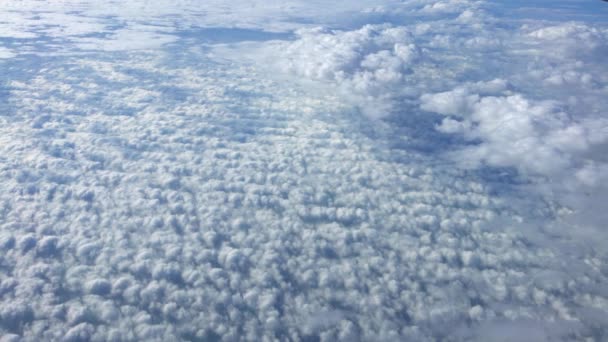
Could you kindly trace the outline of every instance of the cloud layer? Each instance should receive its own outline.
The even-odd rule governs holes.
[[[604,340],[608,333],[607,255],[602,202],[607,196],[607,74],[602,62],[608,37],[604,23],[511,19],[486,2],[461,0],[393,1],[337,2],[330,13],[323,1],[205,3],[191,1],[114,3],[22,1],[0,10],[0,165],[0,332],[1,341],[268,340],[366,341]]]

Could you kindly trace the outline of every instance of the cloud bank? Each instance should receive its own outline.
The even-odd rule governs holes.
[[[506,17],[508,6],[468,0],[336,2],[331,8],[323,1],[204,3],[191,1],[149,2],[35,1],[12,2],[0,10],[0,190],[0,335],[2,341],[168,341],[306,340],[319,341],[369,341],[604,340],[608,333],[607,257],[604,206],[606,200],[608,76],[602,62],[608,37],[605,23]]]

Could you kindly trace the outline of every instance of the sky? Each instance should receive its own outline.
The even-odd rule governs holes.
[[[0,341],[438,341],[602,341],[608,339],[608,212],[608,67],[608,3],[597,0],[514,1],[458,0],[268,1],[24,0],[0,2]]]

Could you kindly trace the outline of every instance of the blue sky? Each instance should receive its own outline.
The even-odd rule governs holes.
[[[0,341],[162,341],[302,340],[307,341],[505,341],[606,340],[608,326],[606,202],[608,198],[608,74],[605,64],[608,42],[608,4],[598,1],[367,0],[363,1],[179,1],[23,1],[0,4]]]

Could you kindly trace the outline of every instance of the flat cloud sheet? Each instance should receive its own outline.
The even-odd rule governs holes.
[[[351,1],[77,1],[24,0],[0,2],[0,341],[171,341],[295,340],[300,341],[505,341],[606,340],[608,336],[608,234],[606,230],[608,193],[608,5],[600,1],[475,1],[471,0]]]

